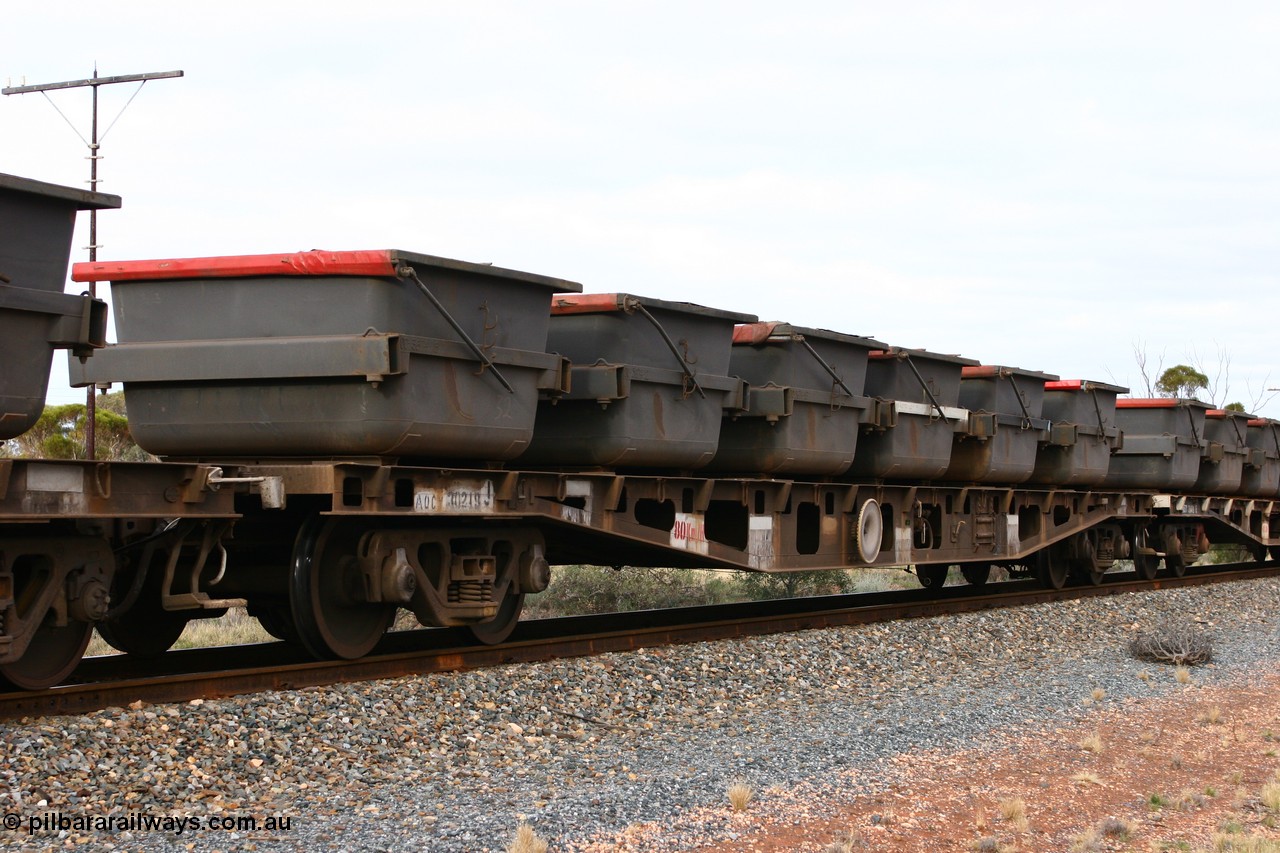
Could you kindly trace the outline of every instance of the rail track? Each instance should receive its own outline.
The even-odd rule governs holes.
[[[1147,582],[1131,572],[1112,574],[1103,584],[1046,589],[1027,579],[980,586],[958,585],[937,590],[907,590],[524,621],[508,642],[494,646],[475,646],[460,629],[426,629],[389,633],[370,656],[357,660],[314,661],[293,645],[278,643],[171,651],[158,660],[138,661],[119,655],[85,658],[68,683],[45,691],[0,693],[0,719],[83,713],[139,701],[150,703],[175,702],[486,667],[689,643],[1013,607],[1057,601],[1252,579],[1280,575],[1280,561],[1189,567],[1184,577],[1162,576]]]

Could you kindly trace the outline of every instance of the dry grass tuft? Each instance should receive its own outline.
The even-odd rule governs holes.
[[[1192,681],[1190,671],[1186,666],[1179,666],[1175,669],[1174,676],[1175,680],[1180,684],[1188,684]]]
[[[854,853],[858,850],[864,849],[868,846],[866,839],[859,833],[852,830],[839,835],[823,849],[820,853]]]
[[[548,843],[537,836],[533,829],[526,823],[521,822],[518,826],[514,837],[507,849],[507,853],[545,853],[548,849]]]
[[[1000,801],[998,808],[1001,818],[1012,826],[1018,832],[1026,832],[1029,827],[1029,822],[1026,815],[1026,809],[1024,800],[1018,796]]]
[[[1265,784],[1261,790],[1260,797],[1262,803],[1267,809],[1273,813],[1280,813],[1280,782],[1273,782]]]
[[[256,618],[249,616],[244,608],[231,608],[223,616],[213,619],[192,619],[174,645],[175,649],[199,648],[276,642],[275,638],[266,633]],[[118,654],[117,650],[109,646],[95,630],[85,654],[95,655]]]
[[[1102,739],[1097,731],[1080,741],[1079,746],[1084,749],[1095,754],[1099,754],[1103,751],[1104,747]]]
[[[998,806],[1001,817],[1006,821],[1010,821],[1020,817],[1025,817],[1026,810],[1024,800],[1019,797],[1003,799]]]
[[[1100,853],[1102,850],[1102,838],[1098,833],[1096,829],[1091,829],[1080,834],[1075,837],[1070,848],[1071,853]]]
[[[1202,723],[1210,725],[1217,725],[1221,723],[1221,719],[1222,713],[1221,708],[1215,706],[1207,709],[1198,716],[1197,720]]]
[[[1100,702],[1106,697],[1106,691],[1101,688],[1094,688],[1091,693],[1091,698],[1096,702]]]
[[[1121,818],[1110,817],[1102,820],[1094,830],[1100,837],[1117,839],[1123,842],[1128,841],[1134,832],[1134,825],[1130,822]]]
[[[1213,836],[1210,849],[1216,853],[1280,853],[1280,840],[1270,839],[1263,836],[1253,835],[1248,836],[1218,833]]]
[[[1101,786],[1104,784],[1097,775],[1091,772],[1078,772],[1072,776],[1071,780],[1079,784],[1091,784]]]
[[[754,789],[749,785],[744,782],[735,782],[728,787],[727,795],[731,808],[736,812],[740,812],[745,810],[751,801],[754,794]]]
[[[1175,809],[1182,811],[1189,811],[1204,807],[1207,802],[1207,797],[1203,794],[1190,790],[1184,790],[1178,796],[1174,802]]]

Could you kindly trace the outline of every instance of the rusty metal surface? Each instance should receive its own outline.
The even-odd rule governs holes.
[[[1241,483],[1241,494],[1257,497],[1274,497],[1280,493],[1280,422],[1266,418],[1255,418],[1247,422],[1247,442],[1249,453]]]
[[[943,477],[948,480],[1017,484],[1027,480],[1034,470],[1039,446],[1047,435],[1048,421],[1041,419],[1025,420],[1013,415],[992,415],[971,413],[966,433],[955,435],[949,466]]]
[[[943,415],[939,417],[931,404],[900,401],[890,401],[877,408],[883,418],[859,438],[858,448],[849,473],[857,477],[902,480],[916,478],[926,480],[938,478],[945,472],[950,463],[954,435],[958,425],[967,422],[968,412],[951,406],[942,406]]]
[[[1066,423],[1055,424],[1049,432],[1048,441],[1040,446],[1032,475],[1026,482],[1074,488],[1100,485],[1105,479],[1109,468],[1112,448],[1118,439],[1118,431],[1112,427],[1109,434],[1094,427]]]
[[[1116,415],[1118,425],[1123,433],[1123,444],[1115,449],[1104,485],[1110,488],[1146,488],[1182,491],[1193,485],[1199,476],[1201,459],[1208,448],[1204,432],[1205,416],[1209,406],[1194,399],[1130,398],[1118,401]]]
[[[689,643],[1008,607],[1144,590],[1173,588],[1280,575],[1280,566],[1218,567],[1181,578],[1163,577],[1152,582],[1118,579],[1100,585],[1059,590],[1031,589],[1020,583],[995,593],[975,594],[973,587],[946,587],[941,597],[922,599],[924,591],[893,594],[893,602],[868,605],[855,595],[742,605],[757,612],[743,619],[733,616],[734,606],[690,609],[699,621],[673,624],[654,624],[662,619],[687,615],[678,610],[552,620],[571,630],[585,625],[587,633],[559,633],[487,647],[452,647],[378,655],[357,661],[288,663],[237,671],[223,669],[92,684],[71,685],[37,693],[0,694],[0,719],[82,713],[133,702],[162,703],[451,671]],[[549,626],[535,622],[523,624],[526,633],[538,634]],[[777,612],[763,612],[765,604],[779,605]],[[592,630],[605,623],[615,626],[610,630]],[[216,650],[221,658],[236,650]],[[243,647],[273,650],[277,646]]]
[[[1026,418],[1034,419],[1042,417],[1046,382],[1059,380],[1057,375],[1025,370],[1020,368],[994,365],[980,365],[963,368],[958,405],[971,410],[991,413],[1020,414]]]
[[[755,321],[755,316],[683,304],[619,294],[593,300],[590,309],[578,310],[579,297],[556,297],[547,338],[547,349],[562,354],[574,364],[573,391],[563,400],[539,405],[536,432],[520,463],[531,465],[614,466],[622,468],[691,469],[708,465],[717,450],[723,412],[740,410],[745,404],[745,383],[729,375],[730,353],[735,323]]]
[[[729,371],[749,383],[746,411],[727,416],[722,423],[718,450],[710,466],[711,470],[766,473],[773,475],[839,475],[849,468],[855,456],[861,423],[872,402],[863,395],[869,352],[886,347],[881,341],[779,323],[741,325],[735,332]]]
[[[1241,412],[1214,410],[1207,413],[1204,428],[1204,438],[1216,447],[1201,460],[1199,475],[1192,488],[1196,493],[1230,495],[1241,494],[1241,482],[1248,453],[1248,422],[1252,416]]]
[[[126,518],[165,518],[179,515],[198,518],[235,517],[231,489],[216,490],[208,485],[211,467],[194,464],[101,462],[69,460],[16,460],[5,460],[0,467],[0,522],[46,522],[59,519]]]
[[[889,400],[924,403],[945,407],[958,405],[962,367],[975,366],[979,363],[972,359],[929,352],[922,350],[893,347],[880,353],[873,353],[868,363],[865,388],[867,395]]]
[[[373,528],[394,518],[423,525],[453,525],[503,519],[537,527],[547,537],[550,561],[557,564],[613,562],[617,564],[778,571],[1017,560],[1102,522],[1145,523],[1154,517],[1151,491],[1089,491],[1018,487],[812,482],[755,478],[635,475],[595,472],[456,470],[349,463],[229,466],[236,473],[281,476],[290,495],[329,501],[328,514],[368,517]],[[1231,526],[1261,547],[1280,545],[1270,531],[1280,532],[1280,504],[1266,501],[1197,500],[1180,504],[1179,514]],[[868,561],[852,546],[860,512],[868,500],[877,501],[884,513],[883,540]]]

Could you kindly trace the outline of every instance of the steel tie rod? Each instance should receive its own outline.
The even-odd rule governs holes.
[[[653,325],[679,363],[686,378],[702,398],[706,398],[706,393],[697,381],[694,372],[666,331],[659,322],[644,306],[641,301],[632,297],[627,297],[622,307],[626,311],[637,311]],[[687,396],[687,389],[684,395]]]
[[[929,388],[926,382],[916,367],[908,353],[903,352],[900,357],[905,359],[930,402],[937,411],[940,419],[945,419],[945,414],[941,406],[937,401],[935,396]]]
[[[808,351],[812,356],[844,391],[851,397],[855,396],[842,379],[836,372],[817,352],[802,334],[795,337]]]
[[[406,264],[397,269],[398,276],[411,278],[459,337],[468,347],[482,364],[492,370],[493,374],[509,393],[515,393],[513,388],[498,369],[490,357],[473,340],[449,313],[442,303],[430,290],[418,275],[415,268]]]
[[[1097,389],[1090,387],[1089,390],[1094,407],[1100,431],[1100,435],[1105,436],[1106,429],[1104,425],[1105,419],[1101,412],[1101,406],[1099,402]]]
[[[1012,371],[1008,371],[1001,369],[1000,374],[1009,381],[1023,415],[1023,420],[1022,429],[1026,430],[1031,428],[1031,419],[1022,394],[1018,388],[1014,380]]]

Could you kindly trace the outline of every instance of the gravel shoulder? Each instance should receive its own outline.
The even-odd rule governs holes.
[[[1280,802],[1263,790],[1278,781],[1277,743],[1280,738],[1280,677],[1272,672],[1258,684],[1206,687],[1192,681],[1159,698],[1089,701],[1097,709],[1075,723],[1006,739],[1003,743],[955,751],[924,749],[886,759],[878,783],[856,789],[846,784],[822,799],[814,799],[807,784],[785,792],[767,792],[735,819],[737,839],[697,847],[704,853],[813,850],[834,853],[874,850],[928,853],[935,851],[1255,851],[1280,849]],[[664,833],[664,827],[633,828],[628,842]],[[647,849],[642,842],[609,849]],[[1249,846],[1267,839],[1273,847]]]
[[[987,760],[985,788],[968,791],[975,803],[997,797],[1000,781],[1031,761],[1027,743],[1054,744],[1079,758],[1077,730],[1105,727],[1143,708],[1172,707],[1175,720],[1196,706],[1268,684],[1280,657],[1280,579],[1268,579],[989,612],[607,655],[602,657],[165,706],[143,706],[0,725],[0,804],[7,820],[0,844],[37,850],[57,846],[137,850],[505,850],[520,822],[526,822],[556,850],[688,850],[723,843],[722,849],[818,849],[878,813],[908,770]],[[1169,618],[1196,619],[1215,636],[1215,662],[1195,669],[1192,688],[1176,683],[1169,668],[1136,662],[1125,651],[1133,632]],[[911,796],[923,804],[920,821],[956,787],[937,769]],[[758,793],[745,813],[730,810],[725,791],[740,780]],[[947,841],[961,850],[984,837],[972,817],[964,832]],[[900,829],[926,831],[902,807]],[[1039,850],[1029,835],[997,840]],[[238,829],[210,827],[226,817],[242,820]],[[788,827],[775,846],[767,839],[778,826]],[[1223,691],[1188,705],[1187,695]],[[1042,813],[1030,825],[1049,826]]]

